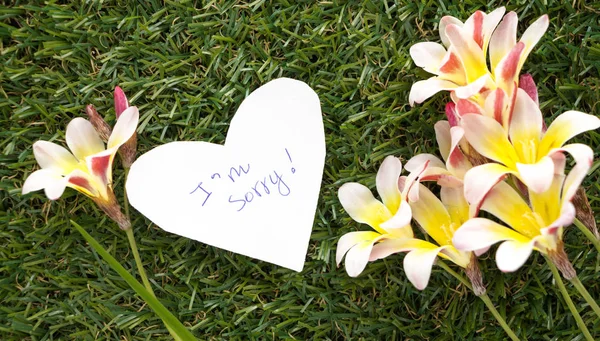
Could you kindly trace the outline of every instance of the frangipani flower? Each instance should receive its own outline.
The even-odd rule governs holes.
[[[507,174],[514,174],[533,192],[542,193],[550,188],[555,172],[553,158],[565,152],[570,153],[578,164],[589,162],[593,153],[589,146],[582,144],[572,144],[564,145],[566,141],[583,132],[600,127],[600,119],[595,116],[575,111],[568,111],[558,116],[544,133],[542,115],[536,103],[522,89],[518,89],[517,97],[507,137],[506,132],[500,123],[489,117],[477,114],[464,115],[460,122],[467,140],[474,149],[482,155],[496,162],[477,166],[468,171],[465,176],[465,196],[470,204],[474,216],[489,189]]]
[[[110,136],[106,147],[90,122],[82,118],[75,118],[68,124],[66,132],[66,141],[71,152],[56,144],[45,141],[36,141],[33,146],[34,155],[41,168],[30,175],[26,180],[23,186],[23,194],[43,189],[47,197],[52,200],[59,199],[66,187],[70,187],[90,197],[123,229],[129,228],[129,222],[122,214],[111,187],[112,177],[112,164],[117,150],[134,134],[139,118],[138,108],[130,107],[121,114]]]
[[[422,290],[427,286],[435,259],[439,256],[452,262],[465,269],[468,276],[472,281],[475,293],[479,296],[485,291],[474,255],[470,252],[460,251],[456,249],[452,242],[453,234],[463,223],[469,219],[469,210],[468,205],[464,199],[461,188],[441,187],[441,201],[425,186],[419,184],[419,198],[415,201],[409,201],[414,219],[435,242],[433,243],[415,238],[393,239],[385,240],[374,246],[370,257],[371,261],[383,258],[398,252],[408,252],[404,259],[404,269],[408,278],[417,289]]]
[[[375,231],[363,231],[351,232],[341,237],[338,243],[336,255],[336,261],[338,266],[346,254],[345,266],[349,276],[356,277],[363,271],[369,259],[374,244],[380,241],[388,239],[400,239],[413,237],[413,232],[410,226],[410,222],[412,218],[411,210],[405,198],[409,195],[411,184],[406,186],[407,190],[401,193],[398,186],[398,182],[402,169],[402,165],[399,159],[388,155],[381,165],[376,177],[376,186],[383,203],[375,199],[370,190],[363,185],[356,183],[347,183],[341,186],[338,192],[339,199],[342,205],[351,218],[360,223],[365,223],[371,226]],[[418,173],[417,173],[406,183],[413,183]]]
[[[86,112],[92,124],[104,142],[108,141],[111,132],[111,128],[97,112],[93,105],[88,105],[86,108]],[[124,168],[129,168],[135,160],[135,156],[137,147],[137,135],[135,133],[122,145],[119,151]],[[114,101],[115,113],[118,121],[120,116],[129,106],[128,100],[123,91],[119,86],[116,86],[114,92]]]
[[[499,87],[505,95],[511,98],[518,82],[518,75],[525,60],[546,30],[549,22],[547,15],[542,16],[527,29],[517,44],[516,40],[517,16],[515,12],[509,12],[498,26],[506,9],[503,6],[486,15],[480,11],[475,12],[464,24],[459,20],[450,16],[443,17],[440,23],[440,35],[443,45],[431,42],[424,42],[413,45],[409,51],[416,65],[437,76],[416,83],[412,86],[409,98],[409,104],[420,103],[442,90],[451,90],[456,100],[469,98],[480,105],[484,105],[486,95]],[[488,44],[490,57],[491,73],[487,66]]]
[[[453,242],[458,249],[468,251],[484,248],[498,242],[503,242],[499,247],[496,254],[496,261],[499,269],[506,272],[515,271],[523,265],[533,250],[537,250],[549,256],[564,274],[565,278],[572,279],[576,273],[566,258],[562,244],[562,235],[563,227],[571,224],[575,217],[575,209],[571,201],[591,165],[591,154],[589,161],[575,165],[568,175],[564,176],[565,156],[558,153],[553,159],[555,172],[550,186],[547,191],[540,193],[530,192],[529,198],[531,202],[531,206],[527,204],[518,192],[505,182],[498,183],[489,192],[482,204],[481,209],[493,215],[511,227],[512,229],[484,218],[474,218],[465,222],[454,235]]]

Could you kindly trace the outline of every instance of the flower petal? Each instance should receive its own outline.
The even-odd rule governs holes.
[[[517,14],[512,11],[506,14],[492,35],[489,45],[490,61],[492,70],[495,70],[497,66],[500,62],[516,44],[516,39],[518,19]]]
[[[497,89],[489,93],[485,100],[484,107],[484,114],[495,119],[499,123],[506,129],[508,128],[508,114],[507,112],[510,104],[509,99],[505,92],[501,88],[497,88]]]
[[[402,200],[398,209],[395,215],[388,220],[380,224],[379,226],[384,229],[388,232],[392,234],[394,230],[398,230],[400,229],[405,230],[403,228],[410,224],[412,217],[412,212],[410,207],[408,203]],[[412,229],[409,229],[411,234],[412,234]]]
[[[346,255],[345,264],[346,270],[349,276],[353,277],[357,277],[364,269],[369,260],[372,249],[375,242],[382,238],[381,236],[373,240],[360,242],[350,249]]]
[[[74,119],[68,124],[66,132],[66,142],[70,149],[78,160],[83,160],[88,156],[104,151],[104,143],[91,123],[83,118],[79,117]]]
[[[402,187],[402,196],[405,200],[411,201],[415,201],[419,200],[419,180],[422,175],[429,166],[429,161],[426,161],[423,163],[408,175],[404,180],[400,180],[399,181],[399,188]],[[402,181],[402,186],[400,186],[401,182]]]
[[[450,125],[448,121],[443,120],[435,123],[434,128],[436,136],[436,140],[439,147],[440,153],[445,162],[448,158],[450,152],[452,140],[451,139],[450,129]],[[440,165],[433,161],[431,164],[432,167],[440,167]],[[405,168],[410,171],[411,171],[408,167],[409,160]],[[441,168],[445,165],[442,163]]]
[[[464,29],[454,24],[451,24],[446,27],[445,32],[452,46],[456,51],[462,63],[467,75],[467,82],[470,83],[478,79],[482,76],[488,73],[486,64],[484,54],[480,46],[472,39],[470,39]]]
[[[429,167],[434,167],[445,168],[444,164],[437,156],[430,154],[425,153],[419,154],[414,156],[406,163],[404,168],[409,172],[417,171],[422,168],[423,163],[429,162]]]
[[[430,236],[440,245],[447,245],[451,244],[452,236],[450,229],[452,223],[450,215],[441,201],[426,187],[420,184],[419,185],[419,199],[416,201],[409,201],[412,211],[413,218],[423,229]]]
[[[461,149],[458,146],[462,139],[464,135],[464,128],[457,126],[451,128],[450,132],[451,134],[451,145],[449,157],[446,164],[447,169],[451,171],[457,178],[462,179],[467,171],[472,168],[472,164],[463,153]]]
[[[508,167],[512,168],[518,160],[517,154],[515,152],[514,148],[508,139],[502,126],[495,119],[482,115],[470,114],[462,117],[461,124],[464,130],[465,137],[477,152],[486,157],[496,161],[502,163]]]
[[[119,86],[116,86],[114,90],[114,101],[115,111],[117,120],[120,116],[129,106],[128,100],[123,91]]]
[[[370,257],[369,261],[372,261],[385,258],[392,254],[414,250],[420,248],[434,248],[438,246],[426,241],[420,239],[412,238],[398,238],[394,239],[387,239],[382,241],[374,246]]]
[[[539,105],[539,103],[537,87],[533,78],[531,74],[527,73],[522,75],[521,75],[519,79],[519,88],[523,89],[536,104]]]
[[[398,188],[398,182],[402,169],[401,160],[393,156],[387,156],[384,160],[379,169],[376,178],[376,184],[377,190],[384,204],[388,208],[390,212],[395,213],[398,209],[402,200],[401,194]]]
[[[541,137],[543,124],[542,114],[538,106],[523,89],[517,89],[517,95],[509,128],[509,134],[511,142],[521,161],[527,163],[533,163],[537,161],[536,146]]]
[[[549,18],[547,13],[539,18],[532,24],[526,30],[521,37],[520,42],[524,42],[525,48],[520,59],[517,71],[519,73],[526,59],[533,48],[539,41],[546,31],[549,25]]]
[[[520,58],[523,53],[525,46],[523,42],[520,42],[515,45],[505,57],[501,60],[493,71],[494,71],[494,78],[498,87],[502,88],[507,94],[512,94],[515,89],[515,85],[518,80],[519,71],[518,67]]]
[[[426,72],[437,74],[439,68],[446,54],[446,49],[440,44],[432,42],[422,42],[411,46],[409,50],[410,55],[414,62],[416,66],[423,68]]]
[[[114,157],[116,150],[110,149],[103,152],[90,156],[85,159],[89,172],[98,179],[98,182],[104,187],[105,187],[112,182],[112,165]]]
[[[457,103],[456,104],[456,111],[458,115],[462,117],[463,115],[470,114],[483,114],[484,110],[476,103],[468,99],[459,99]]]
[[[123,111],[117,121],[109,138],[107,145],[107,149],[115,148],[117,149],[128,140],[134,134],[138,124],[139,118],[139,112],[136,106],[132,106],[134,107],[129,107]]]
[[[81,169],[76,169],[65,178],[67,186],[72,188],[92,198],[96,198],[101,196],[106,197],[107,187],[97,183],[93,177],[89,174],[80,170]]]
[[[531,190],[537,193],[542,193],[548,190],[551,186],[554,175],[554,163],[551,157],[546,156],[536,163],[530,164],[517,163],[516,167],[519,173],[518,175],[521,181]]]
[[[440,190],[440,198],[448,213],[450,214],[451,220],[454,224],[461,224],[469,219],[469,206],[464,196],[464,190],[462,186],[453,188],[451,187],[442,187]]]
[[[524,242],[528,242],[530,239],[509,228],[508,228],[490,220],[483,218],[472,218],[463,224],[455,233],[452,241],[454,246],[459,250],[466,251],[473,251],[488,247],[500,241],[507,240],[514,240]]]
[[[538,150],[538,155],[547,155],[551,149],[559,148],[570,139],[575,136],[586,131],[594,130],[600,127],[600,119],[595,116],[576,111],[568,111],[558,116],[552,123],[551,123],[543,137]]]
[[[422,80],[417,82],[412,85],[409,95],[409,104],[413,107],[415,103],[421,103],[435,94],[440,91],[445,90],[452,90],[458,87],[455,83],[436,77],[432,77],[426,80]]]
[[[575,219],[576,215],[576,211],[574,205],[570,202],[563,202],[560,214],[556,220],[551,223],[548,227],[542,230],[542,234],[552,234],[556,235],[562,227],[571,225]]]
[[[336,264],[339,266],[344,256],[351,248],[360,243],[367,241],[372,241],[381,236],[380,234],[372,231],[359,231],[355,232],[351,232],[344,235],[340,238],[337,244],[336,257]]]
[[[563,152],[564,151],[568,152],[572,155],[576,162],[575,166],[571,170],[564,181],[563,188],[562,200],[571,201],[575,195],[578,188],[590,169],[593,161],[593,152],[591,148],[584,144],[575,143],[567,145],[562,148],[553,150],[552,153],[555,153],[559,151]],[[552,155],[553,159],[554,155]]]
[[[485,16],[482,29],[483,41],[482,49],[484,53],[484,57],[487,53],[491,37],[493,33],[497,27],[500,21],[503,17],[505,12],[505,7],[499,7]]]
[[[472,168],[465,174],[464,183],[465,198],[470,205],[470,214],[473,218],[477,214],[484,199],[493,186],[503,179],[507,173],[515,173],[512,170],[499,164],[489,163]]]
[[[450,41],[446,33],[446,28],[450,25],[452,24],[458,26],[458,27],[462,27],[463,25],[462,21],[454,17],[450,16],[445,16],[441,18],[439,26],[440,36],[440,38],[442,42],[447,48],[450,47]]]
[[[44,189],[47,197],[51,200],[57,200],[62,194],[66,186],[66,179],[58,173],[52,169],[41,169],[32,173],[24,182],[22,190],[22,194],[24,195],[36,190]]]
[[[531,237],[539,234],[539,226],[535,225],[531,221],[523,218],[531,215],[532,211],[528,204],[523,199],[520,194],[504,181],[495,185],[489,192],[481,206],[481,210],[485,211],[493,215],[523,235]]]
[[[425,289],[428,284],[434,262],[439,252],[446,247],[435,247],[437,248],[425,249],[415,249],[407,254],[404,259],[404,269],[409,280],[419,291]]]
[[[62,175],[65,175],[69,173],[76,167],[78,162],[75,158],[66,148],[50,142],[44,141],[38,141],[33,144],[33,150],[35,158],[39,165],[44,169],[51,169]]]
[[[521,242],[512,240],[508,240],[500,245],[496,253],[496,262],[499,269],[504,272],[513,272],[519,269],[526,261],[532,252],[534,241]]]
[[[346,183],[339,188],[338,195],[340,202],[351,218],[360,223],[365,223],[382,233],[386,232],[378,226],[383,222],[391,218],[392,215],[385,205],[383,205],[380,201],[376,200],[368,188],[358,183]]]
[[[492,81],[491,80],[489,73],[487,73],[478,78],[464,86],[461,86],[454,89],[454,92],[457,97],[461,99],[466,99],[471,97],[477,94]]]

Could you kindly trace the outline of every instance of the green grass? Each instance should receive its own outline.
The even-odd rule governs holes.
[[[135,212],[133,219],[136,237],[149,277],[161,301],[202,339],[294,339],[503,340],[506,336],[482,303],[454,278],[435,267],[428,289],[418,292],[403,275],[401,255],[373,263],[355,280],[334,264],[336,242],[345,232],[368,229],[355,223],[343,211],[336,197],[337,190],[343,183],[356,180],[373,188],[376,170],[386,155],[397,155],[405,161],[417,152],[436,152],[433,124],[443,117],[444,94],[413,108],[407,104],[410,85],[428,74],[414,67],[407,50],[415,42],[438,39],[437,22],[446,13],[464,19],[477,9],[489,11],[502,2],[410,1],[323,2],[267,1],[160,1],[9,1],[9,7],[0,7],[0,213],[0,340],[158,340],[170,338],[162,323],[115,272],[97,256],[68,222],[74,218],[132,272],[136,268],[125,235],[86,198],[70,189],[56,202],[47,201],[42,192],[21,196],[22,181],[37,168],[30,145],[40,139],[64,143],[64,129],[71,118],[84,115],[84,105],[93,104],[112,122],[112,89],[119,84],[141,112],[138,140],[140,153],[169,141],[196,140],[222,143],[235,110],[247,94],[271,79],[284,76],[301,80],[313,87],[321,99],[328,149],[322,188],[304,271],[298,273],[166,233]],[[534,75],[539,87],[541,106],[547,120],[570,108],[598,115],[600,108],[600,3],[580,1],[535,1],[509,5],[520,16],[519,32],[545,12],[551,16],[550,28],[523,68]],[[481,261],[490,297],[518,335],[533,340],[581,340],[579,331],[562,299],[542,256],[535,254],[518,273],[500,274],[489,253]],[[600,300],[600,257],[575,227],[566,229],[566,247],[583,283],[594,297]],[[585,183],[594,211],[600,213],[600,164],[597,160]],[[566,284],[593,335],[600,338],[600,323],[570,284]],[[590,144],[599,156],[600,134],[591,131],[576,140]],[[114,176],[118,194],[122,194],[123,174],[118,164]]]

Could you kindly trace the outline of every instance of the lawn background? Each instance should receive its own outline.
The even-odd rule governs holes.
[[[38,139],[64,144],[64,130],[70,119],[84,115],[84,105],[93,104],[113,123],[112,89],[119,84],[141,113],[138,137],[140,153],[170,141],[199,140],[222,144],[237,106],[252,90],[272,79],[285,76],[306,82],[320,95],[328,149],[322,188],[304,271],[295,272],[166,233],[135,212],[132,220],[142,257],[159,299],[202,339],[308,339],[501,340],[507,338],[480,300],[454,279],[435,266],[428,288],[421,292],[411,286],[404,274],[400,255],[370,264],[360,277],[353,279],[335,265],[336,242],[345,232],[369,229],[352,221],[342,209],[335,194],[342,183],[356,180],[374,189],[374,176],[385,155],[398,155],[403,161],[420,152],[437,153],[432,125],[443,116],[443,106],[448,97],[446,93],[413,108],[407,104],[411,83],[429,76],[414,66],[407,51],[412,44],[425,40],[438,41],[437,23],[444,14],[464,19],[477,9],[489,12],[505,2],[466,1],[458,5],[451,1],[367,1],[363,2],[313,1],[167,1],[10,1],[0,8],[0,177],[0,222],[0,340],[153,340],[170,339],[162,323],[69,225],[69,218],[79,222],[132,272],[136,268],[124,234],[84,196],[68,189],[60,200],[51,203],[42,192],[21,196],[22,181],[38,167],[30,146]],[[550,27],[523,67],[537,80],[541,107],[547,121],[570,108],[598,115],[600,99],[600,1],[512,1],[507,7],[520,15],[519,33],[545,12],[550,15]],[[480,261],[490,297],[518,335],[533,340],[575,340],[582,339],[542,257],[535,253],[521,270],[508,275],[498,272],[490,252]],[[582,281],[596,299],[600,299],[599,256],[576,228],[566,228],[566,249]],[[599,161],[595,163],[585,183],[594,211],[600,211]],[[593,335],[600,338],[600,322],[572,289],[576,303]],[[599,133],[589,132],[575,140],[592,145],[598,159]],[[117,193],[122,196],[123,173],[117,161],[114,179]]]

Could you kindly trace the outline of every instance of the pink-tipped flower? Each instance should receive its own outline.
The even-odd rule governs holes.
[[[482,106],[489,91],[499,88],[510,99],[518,82],[518,75],[526,58],[545,32],[549,24],[548,15],[542,16],[527,29],[519,42],[515,41],[518,19],[515,12],[510,12],[503,18],[505,8],[501,7],[488,14],[477,11],[464,23],[454,17],[444,16],[440,23],[440,36],[443,44],[424,42],[413,45],[410,49],[410,54],[416,65],[436,76],[414,83],[409,96],[409,104],[421,103],[438,92],[444,90],[451,91],[456,103],[460,99],[467,99]],[[488,69],[487,62],[488,49],[491,70]]]
[[[509,228],[485,218],[474,218],[467,221],[454,234],[453,243],[458,249],[466,251],[477,250],[501,242],[496,254],[496,261],[499,269],[506,272],[515,271],[523,265],[533,250],[537,250],[549,256],[552,261],[558,266],[565,278],[570,279],[576,275],[564,252],[562,241],[562,235],[563,227],[571,224],[575,218],[575,208],[571,202],[578,188],[590,167],[588,163],[582,163],[575,165],[566,177],[564,173],[565,163],[565,156],[558,153],[552,160],[555,165],[550,187],[546,191],[539,193],[529,191],[530,206],[517,191],[505,182],[498,183],[487,195],[480,209],[493,215],[512,228]]]
[[[413,233],[410,224],[412,217],[410,207],[406,201],[415,179],[416,175],[407,181],[409,185],[405,186],[406,190],[401,192],[398,184],[402,167],[400,159],[389,155],[382,164],[377,174],[376,181],[377,190],[383,202],[376,200],[368,188],[358,183],[347,183],[341,186],[338,192],[339,199],[342,205],[351,218],[358,222],[370,225],[375,231],[361,231],[348,233],[341,237],[338,243],[336,258],[338,267],[345,255],[345,265],[348,275],[356,278],[364,269],[369,260],[374,245],[383,240],[413,238]]]
[[[106,147],[91,123],[83,118],[75,118],[68,124],[66,132],[66,141],[71,152],[56,144],[45,141],[36,141],[33,146],[34,155],[41,168],[30,175],[26,180],[23,186],[23,194],[43,189],[47,197],[52,200],[58,199],[67,187],[71,187],[93,199],[123,230],[130,227],[129,222],[121,212],[112,190],[112,164],[118,149],[134,134],[139,118],[138,108],[132,106],[120,116],[108,140]]]

